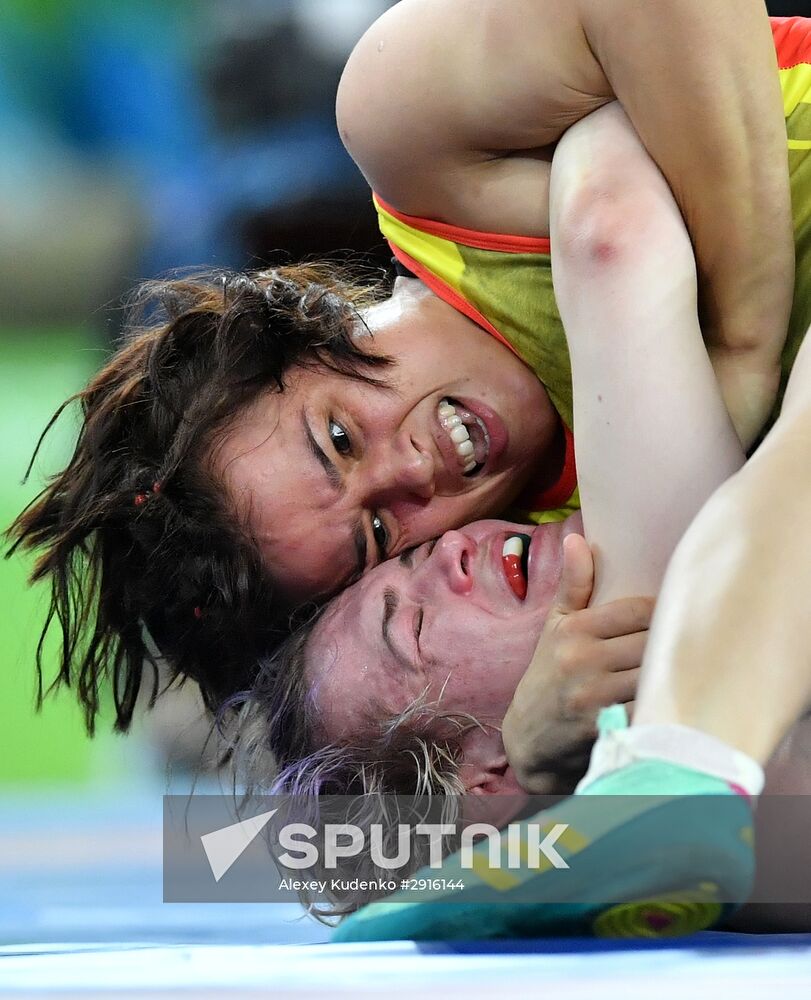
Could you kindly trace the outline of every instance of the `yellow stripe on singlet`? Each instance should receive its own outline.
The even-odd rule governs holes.
[[[787,69],[781,69],[779,73],[782,91],[785,117],[788,119],[801,102],[807,102],[809,91],[811,91],[811,65],[803,63]]]
[[[449,240],[423,232],[414,229],[385,211],[380,204],[376,203],[380,230],[385,237],[409,256],[422,264],[457,291],[461,288],[462,275],[465,269],[465,264],[458,246]]]

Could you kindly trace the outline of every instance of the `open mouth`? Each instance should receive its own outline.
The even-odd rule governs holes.
[[[528,568],[529,550],[531,539],[530,535],[517,533],[507,536],[503,544],[502,553],[502,566],[509,586],[519,599],[524,600],[527,594],[528,582]]]
[[[439,422],[451,442],[459,465],[463,475],[468,478],[473,478],[484,468],[490,451],[490,436],[484,421],[469,410],[456,400],[446,397],[440,401],[437,411]]]

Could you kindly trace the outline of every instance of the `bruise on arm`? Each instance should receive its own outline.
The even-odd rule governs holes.
[[[671,0],[666,5],[645,0],[580,0],[579,6],[586,39],[610,85],[672,189],[687,224],[696,253],[704,331],[726,399],[741,434],[743,424],[766,418],[768,399],[748,398],[770,393],[767,383],[777,370],[787,328],[793,290],[794,252],[784,117],[773,38],[762,0]]]
[[[586,534],[595,556],[596,579],[593,603],[639,593],[656,593],[675,545],[708,496],[743,463],[743,454],[722,401],[702,339],[697,317],[696,274],[691,245],[672,193],[617,103],[611,104],[573,126],[560,141],[553,161],[550,211],[555,252],[552,261],[555,290],[572,360],[579,483]]]

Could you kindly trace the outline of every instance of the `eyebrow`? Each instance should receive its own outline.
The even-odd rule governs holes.
[[[330,486],[339,493],[344,494],[346,487],[343,478],[334,463],[321,447],[313,434],[303,408],[300,414],[306,442],[309,451],[325,472]],[[349,581],[351,584],[362,577],[366,569],[368,552],[366,533],[362,522],[359,518],[353,529],[353,541],[355,550],[356,562],[355,570]]]
[[[413,563],[413,556],[416,549],[416,546],[404,550],[398,557],[400,565],[411,570]]]
[[[393,588],[385,588],[383,595],[383,611],[381,633],[385,644],[392,655],[398,663],[408,671],[414,671],[415,667],[410,657],[395,643],[390,630],[393,617],[399,604],[399,595]]]

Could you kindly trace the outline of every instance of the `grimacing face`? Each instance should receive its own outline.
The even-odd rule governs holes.
[[[425,691],[443,712],[469,713],[486,726],[500,727],[519,681],[528,666],[556,592],[562,568],[563,539],[570,533],[582,533],[582,519],[579,512],[566,520],[534,527],[493,520],[475,522],[382,564],[336,598],[315,627],[307,645],[306,670],[323,738],[329,743],[361,731],[374,706],[381,706],[387,715],[397,715]],[[506,576],[502,556],[504,540],[517,533],[530,534],[526,598],[517,597]]]
[[[215,470],[254,537],[283,598],[291,604],[331,594],[383,561],[473,518],[502,511],[517,495],[545,458],[556,454],[560,423],[545,390],[532,371],[505,347],[414,279],[400,279],[391,298],[363,312],[371,336],[368,343],[374,352],[391,356],[396,364],[383,373],[392,388],[379,388],[330,373],[297,368],[283,393],[266,393],[238,417],[210,456]],[[558,469],[549,468],[548,483],[555,481]],[[359,325],[359,336],[370,335]]]

